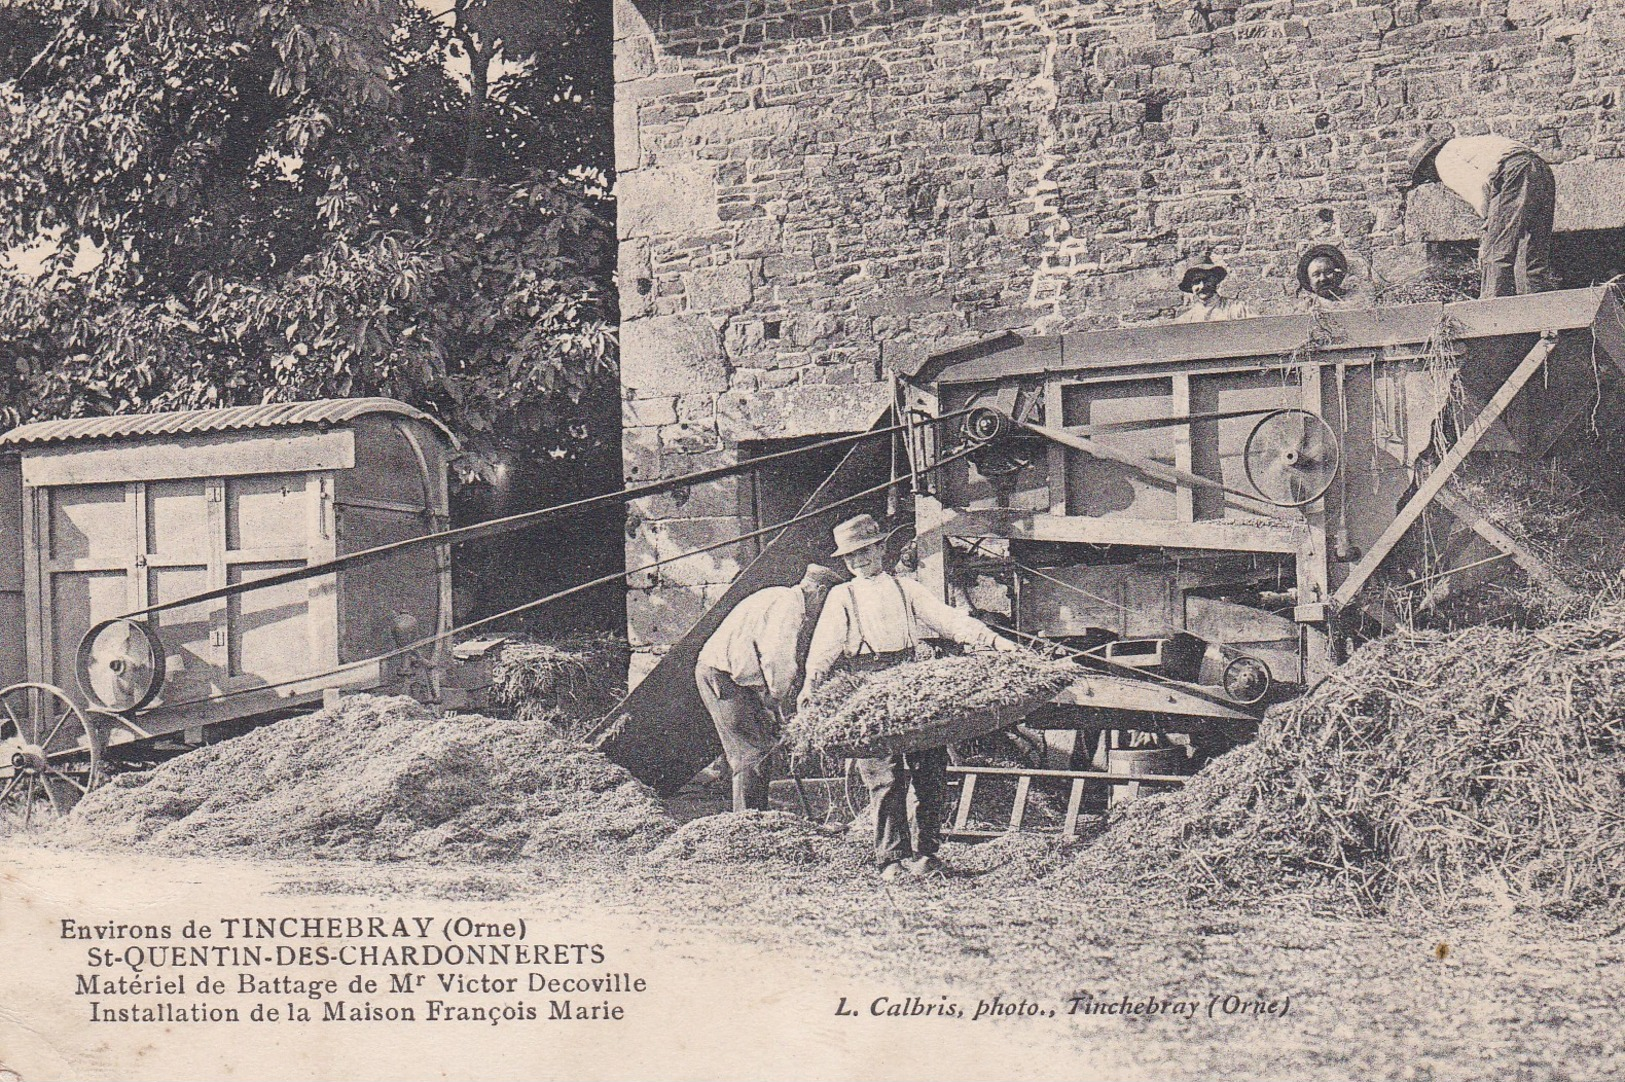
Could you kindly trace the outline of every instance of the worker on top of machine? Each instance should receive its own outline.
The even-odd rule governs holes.
[[[1296,307],[1299,312],[1335,311],[1374,306],[1374,299],[1362,290],[1355,290],[1347,284],[1349,265],[1346,255],[1337,247],[1329,244],[1317,244],[1309,248],[1299,259],[1296,274],[1300,297]]]
[[[718,732],[732,775],[733,811],[768,810],[769,775],[765,763],[776,742],[776,721],[781,710],[794,705],[801,660],[828,591],[841,580],[838,572],[819,564],[811,564],[796,587],[768,587],[749,596],[730,612],[701,648],[695,667],[696,686]]]
[[[1556,188],[1551,166],[1527,145],[1497,134],[1425,140],[1416,146],[1405,189],[1436,180],[1472,206],[1485,223],[1479,254],[1482,279],[1479,299],[1545,291],[1559,288],[1552,266]]]
[[[1239,300],[1218,295],[1218,287],[1228,274],[1228,269],[1218,264],[1210,256],[1205,260],[1186,267],[1178,288],[1189,296],[1187,306],[1174,320],[1178,323],[1202,323],[1250,318],[1256,315],[1250,306]]]
[[[889,535],[871,515],[862,514],[839,524],[834,530],[835,549],[832,555],[843,559],[855,578],[832,589],[817,623],[809,649],[803,704],[836,668],[870,672],[913,659],[924,637],[939,636],[972,646],[1008,651],[1019,647],[965,613],[948,606],[919,583],[884,571],[884,544]],[[940,844],[947,780],[947,748],[856,760],[876,813],[875,858],[883,879],[894,879],[906,874],[939,875],[942,869],[935,856]],[[917,845],[911,842],[907,804],[910,783],[916,796]]]

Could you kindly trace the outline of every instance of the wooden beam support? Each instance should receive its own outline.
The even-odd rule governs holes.
[[[1532,579],[1546,587],[1562,600],[1571,600],[1579,593],[1558,575],[1550,566],[1489,520],[1479,509],[1447,489],[1441,490],[1437,497],[1438,503],[1479,536],[1504,553]]]
[[[1370,579],[1382,562],[1443,490],[1446,483],[1483,437],[1554,351],[1558,341],[1556,331],[1547,331],[1528,353],[1442,460],[1353,569],[1333,596],[1333,603],[1340,607],[1348,604]]]
[[[962,511],[943,520],[937,531],[946,536],[1015,538],[1025,540],[1201,550],[1298,554],[1310,539],[1308,527],[1300,523],[1260,519],[1201,520],[1188,523],[1118,517],[1063,516],[999,509]],[[920,526],[922,539],[930,528]]]

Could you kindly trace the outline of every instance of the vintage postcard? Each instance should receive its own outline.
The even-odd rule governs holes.
[[[1605,1079],[1625,1074],[1625,290],[1625,8],[1567,0],[11,0],[0,21],[0,1080],[361,1079]]]

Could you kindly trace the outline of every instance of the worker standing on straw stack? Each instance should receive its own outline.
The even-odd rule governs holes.
[[[842,558],[855,579],[832,588],[818,621],[809,648],[803,705],[837,667],[850,671],[875,671],[913,659],[923,637],[938,636],[976,647],[1015,651],[1018,646],[965,613],[948,606],[918,582],[884,572],[884,543],[889,535],[871,515],[862,514],[834,527],[835,557]],[[876,813],[875,857],[883,880],[893,880],[906,874],[941,875],[941,865],[937,860],[947,783],[947,748],[942,748],[856,760]],[[917,845],[911,843],[907,806],[910,783],[916,796]]]
[[[722,743],[733,776],[733,811],[768,810],[769,779],[765,763],[776,742],[774,722],[779,709],[792,703],[800,670],[800,658],[826,594],[841,576],[824,565],[810,564],[797,587],[769,587],[751,595],[733,609],[706,642],[697,657],[695,681]]]

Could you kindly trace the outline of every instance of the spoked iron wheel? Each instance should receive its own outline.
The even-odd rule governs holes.
[[[8,827],[28,829],[68,813],[100,780],[103,741],[99,731],[62,690],[47,684],[23,683],[0,689],[0,818]]]

